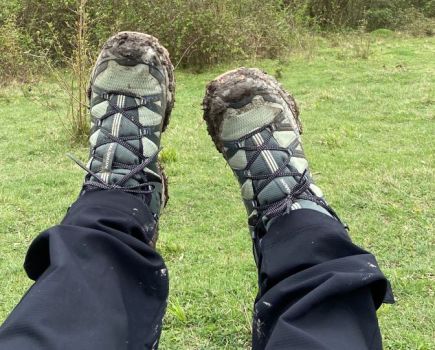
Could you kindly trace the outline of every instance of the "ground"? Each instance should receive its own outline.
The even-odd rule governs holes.
[[[378,311],[386,350],[435,349],[434,270],[434,189],[435,125],[434,120],[435,38],[373,38],[370,46],[346,39],[341,42],[319,41],[318,47],[302,53],[294,53],[288,60],[247,62],[248,66],[258,66],[277,76],[300,104],[304,129],[304,146],[317,182],[334,208],[350,226],[350,233],[356,243],[376,254],[381,267],[392,282],[397,300],[396,306],[384,306]],[[178,71],[176,105],[169,128],[163,139],[163,157],[170,180],[170,200],[161,223],[161,236],[158,248],[169,266],[171,283],[170,302],[160,349],[249,349],[252,302],[256,292],[256,272],[252,258],[244,208],[240,200],[237,183],[207,134],[202,118],[201,103],[207,82],[234,65],[217,66],[200,74]],[[86,160],[86,146],[71,146],[64,127],[66,108],[59,99],[56,85],[46,81],[32,86],[32,93],[25,87],[15,86],[0,90],[0,151],[1,157],[0,192],[0,321],[5,319],[31,283],[21,269],[27,246],[40,231],[59,222],[68,206],[77,196],[84,173],[64,156],[69,151]],[[40,102],[34,102],[35,93],[40,95]]]

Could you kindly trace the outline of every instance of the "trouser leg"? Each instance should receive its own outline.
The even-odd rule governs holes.
[[[25,269],[29,277],[36,281],[0,328],[0,349],[5,350],[27,349],[32,350],[87,349],[91,350],[150,349],[156,348],[161,328],[161,322],[165,311],[168,292],[168,279],[166,267],[160,255],[145,243],[149,229],[153,221],[148,209],[140,199],[119,191],[98,191],[84,195],[72,206],[62,223],[42,233],[32,243],[26,256]]]
[[[268,232],[261,241],[256,243],[259,260],[259,280],[260,290],[255,304],[253,328],[253,349],[304,349],[357,350],[382,348],[381,337],[375,310],[382,304],[386,294],[392,296],[386,279],[380,270],[374,256],[353,244],[343,226],[335,220],[321,213],[307,209],[301,209],[279,218],[273,223]]]

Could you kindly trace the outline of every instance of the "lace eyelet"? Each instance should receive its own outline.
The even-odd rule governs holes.
[[[273,133],[277,128],[275,124],[274,123],[270,123],[272,124],[268,125],[266,129],[267,129],[271,132]]]

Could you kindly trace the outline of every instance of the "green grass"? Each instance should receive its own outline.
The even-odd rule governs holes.
[[[248,63],[264,68],[272,74],[279,69],[282,84],[293,93],[301,107],[304,126],[304,146],[317,181],[327,198],[350,226],[354,241],[375,254],[393,285],[397,299],[396,306],[382,306],[379,315],[386,349],[435,349],[434,270],[434,187],[435,123],[434,118],[435,42],[433,38],[410,39],[393,36],[375,39],[363,55],[359,43],[350,41],[333,45],[323,42],[307,56],[296,54],[287,61],[261,61]],[[256,292],[256,271],[252,258],[244,211],[235,179],[207,135],[200,104],[208,81],[232,66],[219,66],[202,74],[177,71],[177,100],[171,123],[163,141],[165,148],[163,157],[170,180],[170,201],[162,220],[159,248],[170,270],[171,292],[161,345],[162,349],[249,349],[252,302]],[[21,269],[28,243],[42,230],[59,222],[68,206],[77,196],[84,174],[63,155],[69,151],[86,158],[86,147],[70,146],[59,116],[65,115],[65,106],[53,99],[58,93],[53,84],[46,82],[33,86],[34,94],[39,94],[44,103],[36,104],[16,86],[0,91],[0,165],[0,276],[0,320],[4,319],[31,284]]]

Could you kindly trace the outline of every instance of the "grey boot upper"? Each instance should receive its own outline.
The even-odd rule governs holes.
[[[257,69],[242,68],[227,73],[217,78],[208,85],[204,105],[204,118],[207,123],[209,132],[217,148],[224,156],[239,181],[243,200],[249,216],[248,222],[253,232],[260,222],[266,229],[274,218],[290,211],[303,208],[313,209],[331,216],[335,214],[323,198],[322,191],[314,184],[301,143],[301,126],[298,109],[293,98],[282,89],[276,80]]]
[[[167,50],[153,37],[145,34],[133,32],[121,32],[109,39],[105,44],[95,64],[91,77],[89,93],[91,121],[90,150],[90,158],[86,167],[88,172],[84,185],[84,191],[99,189],[117,189],[144,196],[153,214],[157,219],[161,207],[165,202],[164,176],[157,162],[161,135],[167,125],[174,101],[175,84],[173,74],[173,69]]]

